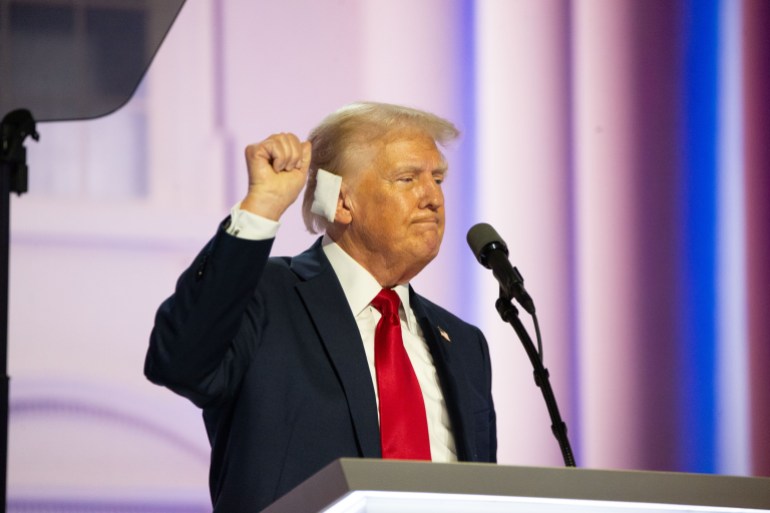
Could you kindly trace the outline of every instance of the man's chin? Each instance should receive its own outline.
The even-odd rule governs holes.
[[[442,234],[437,233],[432,236],[424,237],[423,240],[424,245],[423,249],[423,253],[425,260],[426,264],[434,259],[438,255],[442,241]]]
[[[443,238],[444,231],[442,226],[436,223],[429,223],[419,223],[413,226],[419,231],[413,231],[412,234],[422,238],[426,243],[440,245]]]

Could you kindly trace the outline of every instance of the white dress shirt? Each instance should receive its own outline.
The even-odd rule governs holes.
[[[399,285],[395,290],[401,301],[399,311],[404,345],[415,371],[424,399],[428,424],[432,460],[440,462],[457,461],[455,443],[446,406],[433,360],[422,332],[410,305],[408,285]],[[362,339],[375,392],[379,403],[374,357],[374,332],[381,315],[370,303],[382,288],[371,274],[328,237],[324,235],[323,250],[338,278],[355,319]],[[231,222],[227,232],[240,238],[262,240],[275,237],[280,223],[240,210],[237,205],[231,212]]]

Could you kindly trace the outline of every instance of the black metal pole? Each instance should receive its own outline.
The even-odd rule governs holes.
[[[513,327],[525,350],[533,366],[536,385],[540,388],[545,400],[552,424],[552,431],[559,444],[565,465],[569,467],[576,467],[575,461],[567,434],[567,427],[559,412],[557,402],[550,383],[548,370],[544,366],[542,361],[526,329],[519,318],[518,310],[501,290],[500,298],[496,301],[496,307],[502,319]]]
[[[27,191],[27,173],[25,140],[27,136],[31,136],[36,140],[40,139],[31,113],[27,110],[22,109],[13,111],[5,116],[0,124],[0,216],[0,290],[0,364],[2,372],[0,387],[0,443],[2,451],[0,488],[1,512],[5,513],[7,500],[8,437],[9,407],[8,341],[9,256],[10,250],[10,195],[13,191],[19,195]]]
[[[2,474],[0,482],[0,498],[2,502],[1,511],[5,513],[6,509],[7,485],[7,472],[9,401],[9,383],[7,359],[8,347],[8,307],[9,253],[10,196],[10,177],[9,168],[4,159],[0,159],[0,210],[2,217],[0,221],[0,355],[2,374],[0,386],[0,444],[2,444],[2,463]]]

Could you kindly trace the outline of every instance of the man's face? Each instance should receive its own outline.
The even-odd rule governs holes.
[[[404,269],[404,274],[397,274],[400,283],[409,280],[437,255],[443,237],[445,220],[443,192],[441,186],[447,172],[447,164],[431,136],[413,131],[402,131],[392,134],[369,151],[363,153],[370,158],[359,158],[363,164],[350,180],[347,198],[352,218],[347,234],[360,252],[356,257],[366,267],[370,267],[365,260],[372,259],[372,263],[395,270]]]

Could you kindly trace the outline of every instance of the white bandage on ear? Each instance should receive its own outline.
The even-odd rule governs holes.
[[[330,222],[334,222],[342,181],[342,177],[331,173],[322,169],[318,169],[316,180],[316,185],[313,202],[311,206],[311,212],[323,217]]]

